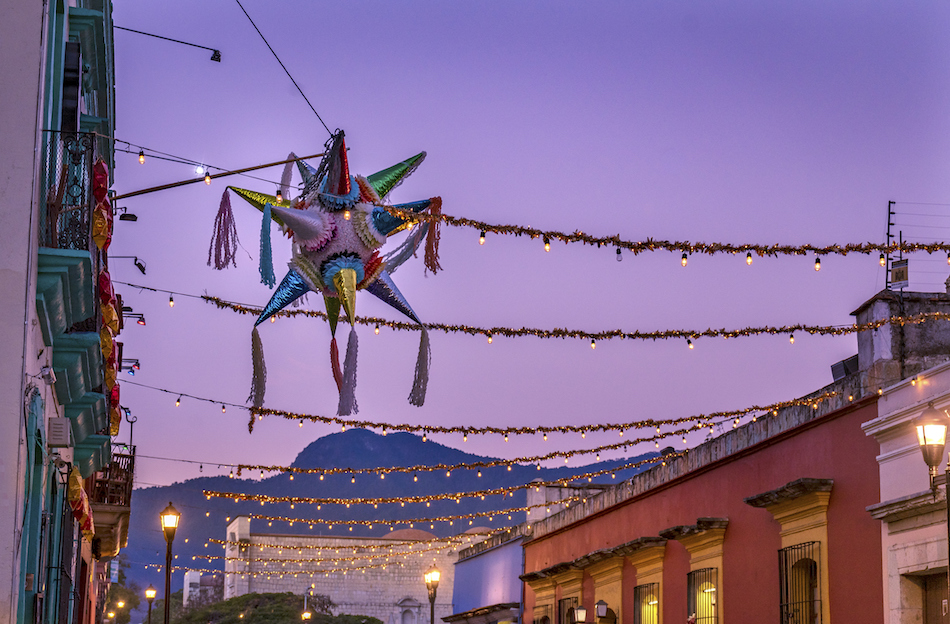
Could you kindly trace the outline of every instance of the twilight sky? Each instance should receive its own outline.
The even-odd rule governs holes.
[[[492,222],[642,239],[774,244],[883,242],[888,199],[898,201],[898,226],[910,240],[945,240],[950,229],[950,40],[946,37],[950,8],[941,2],[725,2],[415,1],[269,2],[245,0],[247,9],[331,129],[345,129],[352,172],[367,175],[426,149],[424,165],[391,196],[395,203],[441,195],[444,213]],[[856,353],[855,337],[782,336],[699,340],[692,351],[681,341],[601,341],[593,351],[585,340],[494,339],[432,333],[433,365],[426,406],[407,404],[419,335],[360,327],[358,396],[361,418],[398,423],[494,425],[567,424],[677,417],[792,399],[831,383],[830,364]],[[495,236],[479,247],[477,230],[442,227],[441,273],[424,277],[421,258],[407,262],[393,278],[423,321],[489,326],[643,330],[851,323],[850,312],[885,285],[877,256],[826,256],[816,274],[812,258],[758,258],[693,256],[685,269],[678,255],[658,251],[616,262],[614,250],[556,243],[546,254],[540,240]],[[220,49],[224,60],[214,64],[206,51],[116,30],[117,139],[221,168],[234,169],[321,151],[327,134],[233,0],[115,2],[114,24]],[[112,261],[113,279],[184,293],[208,294],[260,307],[271,295],[257,275],[261,213],[232,197],[240,241],[238,268],[218,273],[205,265],[214,216],[225,184],[272,193],[281,171],[277,168],[254,174],[265,180],[233,177],[120,201],[139,221],[118,221],[110,255],[136,255],[148,264],[145,277],[127,260]],[[165,484],[198,475],[198,466],[143,458],[157,456],[205,461],[204,474],[220,473],[213,462],[288,464],[307,443],[338,428],[266,418],[248,435],[247,412],[198,401],[122,384],[122,402],[136,414],[137,485]],[[146,328],[130,323],[121,336],[127,357],[142,361],[136,382],[220,401],[242,403],[249,390],[252,319],[179,295],[170,309],[167,295],[118,286],[127,303],[147,318]],[[269,374],[266,406],[302,412],[334,415],[338,397],[329,366],[329,329],[322,320],[281,320],[260,326]],[[508,457],[615,442],[616,434],[557,440],[444,437],[438,441],[472,452]],[[114,190],[122,193],[194,176],[193,167],[117,152]],[[946,258],[921,254],[911,259],[912,290],[944,291]],[[362,292],[356,313],[403,320],[396,312]],[[284,274],[291,247],[272,229],[277,279]]]

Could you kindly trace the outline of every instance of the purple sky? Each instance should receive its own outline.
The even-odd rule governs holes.
[[[938,2],[690,2],[434,1],[262,2],[243,3],[328,125],[346,130],[352,171],[366,175],[426,149],[428,160],[391,198],[397,203],[441,195],[446,213],[481,220],[603,235],[710,242],[816,244],[883,241],[887,201],[940,203],[944,206],[897,205],[906,235],[944,241],[950,231],[950,40],[946,36],[950,7]],[[831,382],[830,365],[857,352],[855,337],[704,339],[690,352],[684,342],[601,341],[594,352],[584,340],[495,339],[434,333],[429,395],[423,409],[408,405],[418,334],[360,330],[359,417],[397,423],[495,425],[567,424],[677,417],[796,398]],[[817,274],[811,258],[758,259],[748,268],[742,256],[693,257],[685,270],[676,254],[658,252],[616,262],[614,250],[557,244],[546,254],[539,240],[493,236],[480,248],[476,230],[442,228],[441,274],[424,277],[421,258],[406,263],[393,277],[423,321],[485,325],[641,330],[851,323],[850,312],[885,285],[877,256],[825,257]],[[225,168],[238,168],[319,151],[328,136],[233,0],[116,3],[114,24],[221,49],[223,63],[212,63],[204,51],[116,30],[117,139]],[[217,273],[205,265],[214,216],[225,184],[272,193],[275,183],[235,177],[121,201],[139,220],[118,223],[111,255],[137,255],[148,263],[144,277],[126,260],[113,260],[113,279],[263,306],[271,294],[256,275],[261,214],[236,197],[232,199],[241,243],[237,269]],[[249,392],[251,319],[179,296],[171,310],[164,295],[119,286],[127,304],[146,315],[148,326],[127,325],[124,356],[141,359],[140,383],[240,404]],[[246,412],[186,399],[176,409],[174,397],[124,384],[121,399],[138,417],[134,435],[139,454],[217,462],[286,464],[313,439],[340,429],[267,418],[249,436]],[[321,320],[283,320],[260,327],[270,373],[266,406],[332,416],[338,401],[328,361],[329,329]],[[472,452],[511,457],[617,441],[615,434],[558,440],[445,437],[439,441]],[[117,152],[114,188],[118,194],[192,176],[190,167]],[[139,485],[164,484],[198,475],[197,466],[144,459],[136,466]],[[912,258],[912,290],[942,291],[947,261],[939,254]],[[367,294],[360,295],[357,314],[402,318]],[[291,250],[275,228],[272,239],[278,280]],[[277,167],[259,175],[276,182]]]

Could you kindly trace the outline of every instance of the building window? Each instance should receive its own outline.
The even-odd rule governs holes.
[[[575,596],[570,598],[565,598],[558,601],[558,618],[560,624],[574,624],[574,607],[578,605],[578,600]]]
[[[633,593],[634,601],[634,605],[633,620],[634,624],[658,624],[659,591],[659,583],[650,583],[636,586]]]
[[[821,624],[821,602],[818,566],[820,542],[813,541],[787,547],[779,550],[781,623],[786,624]]]
[[[718,622],[717,613],[717,568],[703,568],[689,573],[687,577],[687,612],[690,624],[714,624]]]

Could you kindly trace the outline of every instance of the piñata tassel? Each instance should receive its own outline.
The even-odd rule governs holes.
[[[261,242],[259,268],[261,277],[261,282],[272,289],[276,283],[276,278],[274,273],[272,255],[270,232],[271,214],[271,203],[266,203],[263,210],[263,215],[261,233]]]
[[[238,243],[238,238],[227,187],[223,194],[215,220],[213,235],[209,247],[208,266],[212,266],[217,270],[223,270],[230,264],[236,267],[236,251]],[[212,264],[212,257],[215,262]]]
[[[426,243],[424,260],[424,264],[427,270],[435,274],[442,268],[439,263],[438,251],[439,239],[439,233],[441,220],[437,218],[429,221],[429,226],[426,238]],[[431,216],[437,217],[441,215],[441,211],[442,201],[440,197],[435,197],[430,199],[430,204],[428,210]]]
[[[335,336],[331,339],[330,351],[331,365],[333,376],[339,392],[342,392],[343,373],[340,367],[338,345]]]
[[[429,368],[431,355],[430,350],[429,336],[426,328],[423,325],[421,333],[419,349],[416,365],[413,386],[409,398],[410,405],[421,406],[424,404],[429,376]]]
[[[338,415],[343,416],[358,413],[358,407],[355,394],[357,378],[357,363],[358,339],[355,327],[351,327],[344,364],[342,389],[341,387],[338,408]]]
[[[290,186],[293,168],[295,162],[291,159],[296,159],[296,155],[292,152],[288,155],[287,160],[292,162],[286,162],[283,170],[280,183],[280,188],[282,196],[286,200],[291,198]]]
[[[263,403],[266,387],[266,369],[262,344],[256,324],[252,331],[252,356],[253,372],[251,390],[247,401],[254,407],[261,407]]]

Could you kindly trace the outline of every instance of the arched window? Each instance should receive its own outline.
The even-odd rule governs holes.
[[[401,624],[415,624],[416,620],[415,615],[411,609],[404,609],[401,614]]]
[[[821,601],[817,559],[819,555],[819,542],[809,542],[788,547],[779,551],[780,559],[781,620],[790,624],[816,624],[820,622]]]

